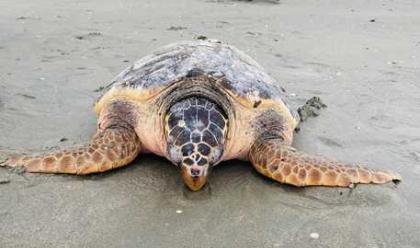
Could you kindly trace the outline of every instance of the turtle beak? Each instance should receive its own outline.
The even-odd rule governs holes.
[[[209,164],[200,166],[196,165],[188,165],[182,164],[181,169],[181,175],[185,184],[193,191],[197,191],[199,190],[206,184],[209,170]]]

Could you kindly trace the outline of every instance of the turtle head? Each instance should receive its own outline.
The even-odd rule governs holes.
[[[202,188],[206,182],[212,166],[220,161],[223,154],[227,128],[227,119],[223,111],[214,103],[203,97],[190,97],[181,100],[172,105],[166,115],[165,120],[168,155],[169,159],[180,167],[182,177],[184,182],[191,190],[196,191]]]

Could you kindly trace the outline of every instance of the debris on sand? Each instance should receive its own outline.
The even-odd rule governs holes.
[[[20,16],[15,19],[17,20],[39,20],[42,18],[38,17],[23,16]]]
[[[196,39],[201,40],[207,40],[208,38],[209,37],[202,35],[200,35],[196,37]]]
[[[249,31],[245,33],[253,36],[259,36],[263,34],[260,32],[253,32]]]
[[[176,31],[188,29],[186,27],[180,26],[169,26],[171,27],[167,28],[167,30],[172,31]]]
[[[98,87],[98,88],[93,91],[95,92],[102,92],[100,91],[104,90],[105,87],[103,86],[102,86]]]
[[[67,141],[69,140],[65,137],[62,138],[58,141],[63,142]]]
[[[317,117],[319,114],[320,109],[328,107],[327,106],[327,105],[323,103],[319,97],[317,97],[315,96],[310,99],[302,106],[297,109],[301,121],[303,122],[307,120],[308,118],[313,117]]]
[[[235,1],[244,2],[248,2],[263,3],[269,3],[274,4],[278,4],[281,2],[278,0],[237,0]]]
[[[16,94],[25,98],[32,99],[36,99],[36,97],[31,95],[22,93],[20,93]]]
[[[74,37],[77,39],[82,40],[90,37],[101,36],[102,36],[102,33],[100,32],[91,32],[85,35],[80,35]]]

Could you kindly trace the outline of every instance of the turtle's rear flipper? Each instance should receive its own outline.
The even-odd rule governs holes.
[[[25,171],[32,172],[54,173],[87,174],[101,172],[126,165],[135,159],[141,149],[139,140],[135,132],[132,128],[126,126],[122,127],[114,126],[103,130],[99,130],[94,136],[89,144],[83,147],[67,150],[58,151],[40,156],[23,156],[6,160],[2,165],[13,167],[24,167]]]
[[[349,165],[332,160],[320,157],[308,155],[297,151],[293,148],[284,144],[281,139],[259,139],[252,147],[249,155],[250,159],[257,171],[266,176],[282,183],[291,184],[297,186],[311,186],[315,185],[326,186],[351,187],[355,184],[362,183],[369,183],[380,184],[393,181],[395,183],[401,181],[401,176],[396,173],[388,171],[376,171],[365,168],[361,166]]]

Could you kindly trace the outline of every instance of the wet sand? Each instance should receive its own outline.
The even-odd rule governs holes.
[[[420,83],[420,33],[420,4],[413,1],[315,1],[248,2],[192,0],[166,1],[161,0],[145,1],[41,1],[5,0],[0,2],[0,86],[0,154],[43,151],[87,141],[95,129],[95,116],[91,109],[98,94],[94,90],[106,84],[124,68],[157,47],[180,40],[193,39],[201,35],[222,40],[235,46],[252,56],[287,89],[297,105],[313,95],[319,96],[328,106],[319,117],[305,121],[295,139],[295,147],[308,153],[328,155],[345,161],[362,162],[373,168],[391,169],[400,172],[405,180],[400,185],[368,186],[360,185],[354,189],[312,187],[300,189],[273,182],[257,174],[248,163],[236,161],[224,162],[213,171],[209,187],[197,194],[186,190],[176,169],[168,162],[156,156],[143,156],[129,167],[103,174],[83,177],[59,175],[19,174],[0,168],[0,234],[0,247],[420,247],[420,126]]]

